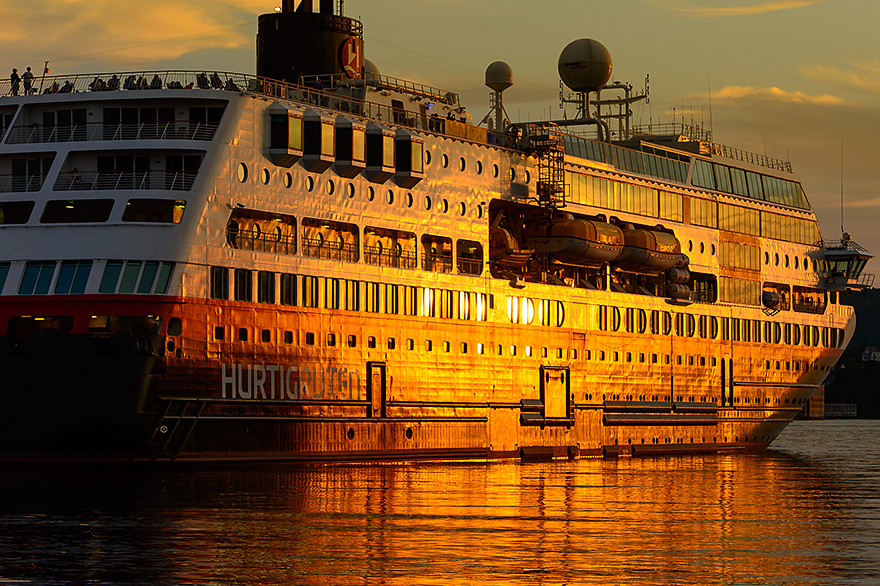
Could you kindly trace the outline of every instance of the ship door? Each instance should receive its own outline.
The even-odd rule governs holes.
[[[371,418],[376,417],[386,418],[386,365],[382,362],[367,362],[367,400],[369,404],[367,407],[367,417]]]
[[[541,366],[541,396],[545,419],[570,419],[570,375],[568,367],[553,367]]]

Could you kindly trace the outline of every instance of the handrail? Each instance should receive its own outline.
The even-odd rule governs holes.
[[[178,171],[153,170],[149,171],[114,171],[110,172],[82,171],[73,171],[60,173],[53,187],[54,191],[116,190],[121,189],[143,190],[152,189],[179,191],[187,191],[191,189],[197,174]]]
[[[192,140],[209,141],[213,139],[220,124],[213,122],[187,120],[161,123],[148,123],[142,122],[109,124],[101,122],[96,122],[79,125],[42,125],[35,123],[31,125],[17,125],[11,128],[6,140],[7,144],[28,144],[69,142],[103,140],[113,141],[122,140]]]

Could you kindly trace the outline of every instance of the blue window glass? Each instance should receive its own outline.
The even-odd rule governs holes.
[[[119,260],[108,260],[105,269],[99,289],[99,293],[115,293],[119,278],[123,265],[123,261]]]

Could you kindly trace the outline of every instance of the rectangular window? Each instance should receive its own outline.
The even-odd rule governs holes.
[[[275,301],[275,277],[274,273],[266,271],[258,271],[257,298],[257,302],[262,303],[273,304]]]
[[[84,293],[92,265],[92,260],[86,261],[63,261],[61,267],[54,291],[57,294],[80,294]]]
[[[40,295],[48,294],[52,279],[55,271],[56,261],[44,261],[42,262],[28,262],[25,269],[19,289],[18,293],[24,295],[31,295],[35,294]]]
[[[292,274],[281,274],[280,279],[280,303],[284,305],[295,306],[297,298],[296,294],[297,276]]]
[[[141,265],[141,261],[126,261],[121,281],[118,291],[120,293],[133,293],[140,273]]]
[[[378,313],[381,307],[380,300],[380,288],[378,283],[371,283],[364,283],[365,289],[365,311],[373,313]]]
[[[351,311],[360,311],[360,290],[359,281],[353,280],[345,280],[345,302],[344,309]]]
[[[335,278],[325,278],[325,303],[324,307],[328,309],[340,309],[340,280]]]
[[[99,289],[99,293],[115,293],[124,262],[120,260],[108,260],[106,264],[105,269]]]
[[[2,262],[4,263],[0,263],[0,295],[2,293],[6,280],[11,263],[7,262]]]
[[[253,290],[252,271],[244,269],[235,269],[235,300],[248,302],[252,301]]]
[[[151,292],[158,269],[160,263],[156,261],[145,261],[137,289],[137,293],[143,294],[147,294]]]
[[[315,308],[319,307],[320,298],[319,295],[319,281],[318,277],[310,276],[303,276],[302,301],[303,306]]]

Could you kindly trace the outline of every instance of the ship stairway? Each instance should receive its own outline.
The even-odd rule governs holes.
[[[205,408],[207,401],[198,399],[184,398],[162,398],[165,404],[154,425],[150,435],[144,446],[130,457],[131,460],[139,460],[148,459],[152,461],[163,460],[174,461],[184,448],[193,432]]]
[[[536,191],[539,202],[556,207],[564,207],[566,191],[564,165],[564,157],[565,153],[563,136],[560,132],[557,124],[550,122],[529,125],[529,138],[532,152],[538,159],[539,169]]]

